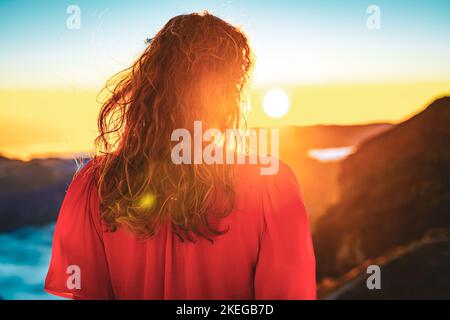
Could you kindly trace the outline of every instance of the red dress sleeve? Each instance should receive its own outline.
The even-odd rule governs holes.
[[[315,259],[311,236],[308,225],[307,215],[300,186],[295,175],[287,165],[280,162],[279,172],[273,176],[266,176],[262,195],[265,225],[261,241],[259,254],[255,274],[255,299],[316,299]]]
[[[51,260],[45,283],[45,289],[48,293],[72,299],[113,299],[113,294],[103,242],[99,210],[99,200],[93,177],[89,169],[93,167],[90,160],[75,176],[66,192],[57,221],[54,234]]]

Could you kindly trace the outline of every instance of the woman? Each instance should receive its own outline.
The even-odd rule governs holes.
[[[260,164],[173,163],[173,131],[181,127],[193,132],[194,121],[200,120],[204,128],[216,128],[222,132],[230,128],[242,128],[246,123],[240,107],[252,63],[252,56],[246,36],[237,28],[209,13],[176,16],[169,21],[151,41],[145,51],[129,69],[120,74],[108,99],[102,106],[98,121],[100,134],[96,141],[97,155],[76,174],[68,189],[60,211],[54,236],[52,257],[45,285],[49,293],[75,299],[312,299],[316,298],[315,281],[315,260],[301,191],[294,174],[287,165],[280,163],[278,172],[274,175],[261,175]]]

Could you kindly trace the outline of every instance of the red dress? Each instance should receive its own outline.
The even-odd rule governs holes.
[[[299,185],[294,174],[288,166],[280,161],[280,169],[276,175],[262,176],[257,165],[235,165],[237,176],[235,189],[237,196],[235,210],[220,221],[220,229],[229,229],[226,233],[215,238],[214,243],[202,238],[194,242],[182,242],[172,233],[168,224],[159,231],[155,237],[147,240],[139,239],[126,229],[119,227],[116,232],[104,232],[101,223],[99,209],[99,201],[92,174],[85,169],[91,165],[91,161],[77,174],[68,189],[59,214],[54,235],[51,261],[45,283],[45,290],[51,294],[76,299],[316,299],[316,294],[314,253],[304,204]],[[73,270],[74,265],[79,267],[79,286],[73,286]]]

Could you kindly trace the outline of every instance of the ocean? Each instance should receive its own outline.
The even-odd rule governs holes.
[[[53,223],[39,227],[25,227],[6,233],[0,233],[0,295],[1,299],[29,299],[33,300],[50,299],[61,299],[46,293],[43,289],[44,283],[51,255],[52,238],[55,225]]]

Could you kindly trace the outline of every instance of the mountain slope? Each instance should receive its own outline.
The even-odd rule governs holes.
[[[437,100],[417,115],[391,129],[369,139],[360,145],[358,151],[343,161],[339,178],[340,193],[339,202],[328,210],[319,220],[314,233],[314,237],[319,279],[325,276],[337,277],[356,266],[366,259],[378,257],[391,248],[402,245],[419,238],[430,228],[450,228],[450,97],[445,97]]]
[[[414,242],[406,247],[397,249],[392,255],[392,257],[382,257],[370,263],[366,262],[364,266],[360,268],[360,275],[351,280],[343,283],[339,289],[335,290],[332,294],[325,296],[326,299],[398,299],[448,299],[450,296],[450,264],[450,238],[446,235],[430,234],[422,239]],[[381,286],[380,290],[368,290],[366,282],[369,276],[366,271],[367,266],[371,264],[376,264],[380,266],[380,282]],[[353,270],[348,273],[354,273]]]

